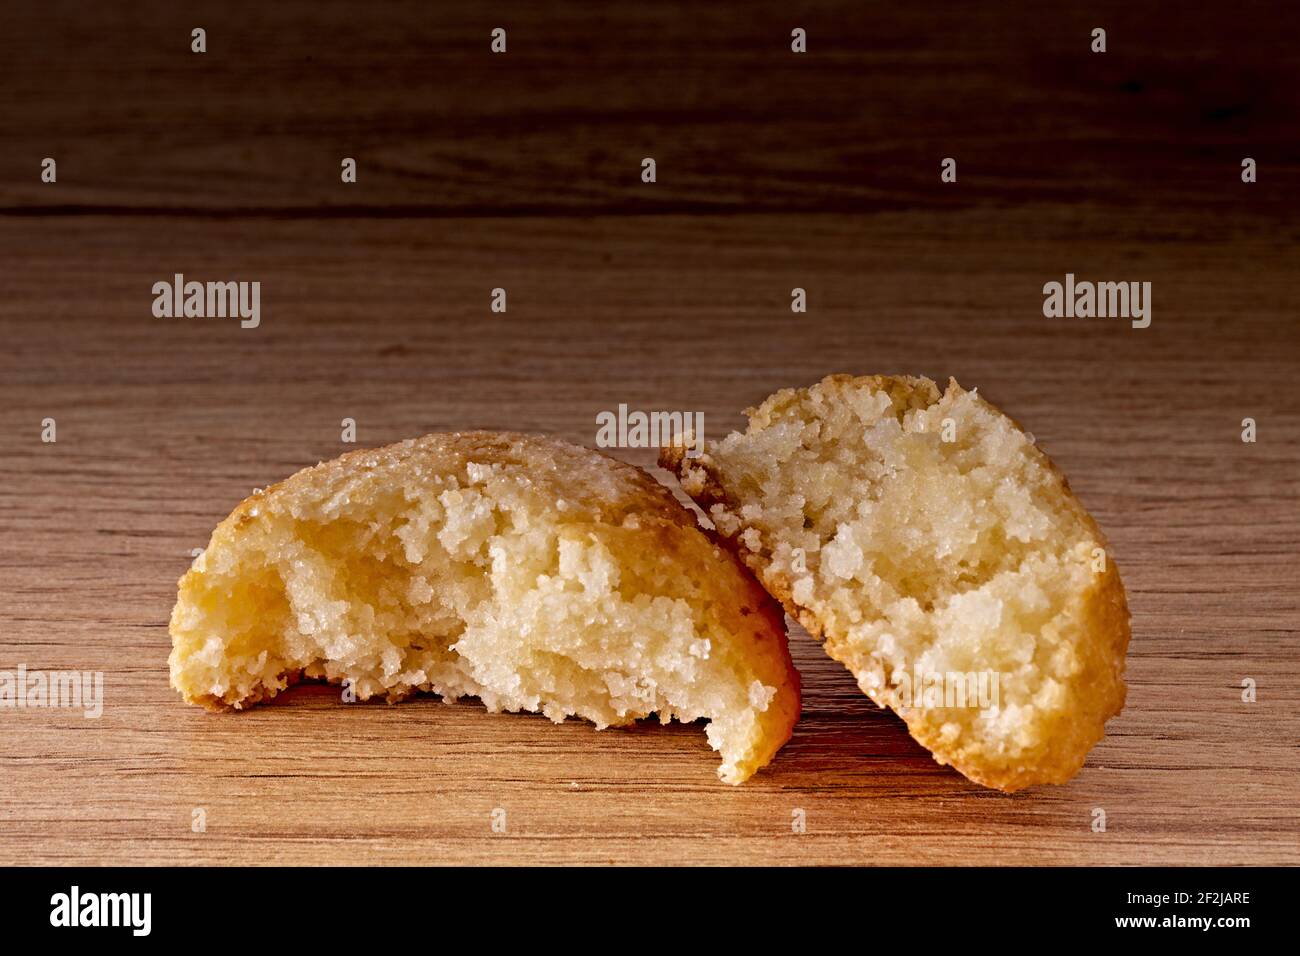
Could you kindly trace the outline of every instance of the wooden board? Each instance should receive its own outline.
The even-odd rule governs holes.
[[[500,69],[485,54],[489,21],[471,13],[421,19],[413,5],[356,24],[341,8],[298,3],[210,16],[208,61],[186,53],[191,16],[161,5],[138,20],[69,5],[22,12],[0,40],[6,87],[18,91],[0,155],[0,668],[103,671],[106,706],[97,721],[68,710],[0,710],[0,863],[1298,863],[1300,430],[1292,385],[1300,346],[1295,307],[1295,56],[1247,3],[1238,15],[1153,25],[1118,3],[1090,14],[1116,24],[1109,61],[1083,54],[1091,21],[1060,14],[890,12],[875,20],[848,4],[819,7],[808,61],[791,63],[782,8],[602,7],[599,17],[511,10],[510,52]],[[218,520],[253,489],[342,451],[340,420],[356,419],[360,445],[378,445],[434,430],[506,426],[594,444],[596,412],[618,406],[704,411],[711,435],[741,424],[740,410],[781,386],[808,383],[831,371],[922,373],[975,386],[1033,432],[1110,536],[1134,611],[1128,706],[1072,784],[1004,796],[938,766],[797,627],[790,641],[805,682],[804,714],[792,740],[768,769],[738,789],[720,784],[700,726],[605,730],[433,700],[343,706],[332,689],[304,685],[245,715],[213,715],[184,705],[167,685],[168,621],[177,579]],[[245,331],[230,319],[154,319],[150,286],[173,275],[262,282],[262,326]],[[1043,318],[1042,284],[1064,276],[1153,282],[1153,324]],[[953,185],[938,183],[939,155],[979,156]],[[358,185],[337,183],[338,156],[361,154]],[[38,183],[39,156],[62,155],[57,185]],[[1261,153],[1261,182],[1241,184],[1236,164]],[[638,182],[641,156],[661,155],[659,183]],[[508,288],[509,312],[489,312],[491,288]],[[808,290],[808,314],[790,312],[794,286]],[[57,443],[41,442],[42,419],[57,420]],[[1244,417],[1257,421],[1258,442],[1240,441]],[[1242,702],[1242,679],[1257,681],[1258,701]]]

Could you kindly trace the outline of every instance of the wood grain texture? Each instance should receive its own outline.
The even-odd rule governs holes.
[[[1296,53],[1249,3],[1233,18],[1196,11],[1161,25],[1116,3],[1088,13],[1160,41],[1104,61],[1060,58],[1071,15],[893,11],[877,20],[828,4],[809,34],[826,52],[799,65],[781,59],[789,26],[780,9],[603,7],[591,16],[513,8],[508,74],[485,62],[487,15],[416,16],[414,5],[358,20],[339,6],[288,3],[203,15],[239,40],[201,64],[159,49],[183,41],[194,16],[147,4],[138,15],[52,6],[12,15],[0,58],[16,96],[0,156],[0,668],[103,670],[107,689],[102,719],[56,710],[0,711],[0,862],[1197,864],[1299,863],[1300,426],[1293,386],[1300,349],[1295,302]],[[720,784],[700,726],[605,730],[433,700],[344,706],[332,689],[304,685],[245,715],[214,715],[184,706],[167,685],[167,618],[190,551],[252,489],[341,451],[339,420],[354,417],[364,446],[450,428],[511,427],[593,444],[596,412],[618,406],[702,410],[715,436],[776,387],[808,383],[831,371],[920,373],[973,386],[1032,430],[1110,537],[1134,611],[1128,705],[1072,784],[1008,796],[980,789],[933,760],[797,627],[790,637],[805,689],[803,720],[775,763],[739,789]],[[150,286],[174,274],[262,281],[263,326],[152,317]],[[1043,319],[1041,285],[1065,275],[1153,282],[1153,325]],[[952,190],[938,184],[937,155],[983,156]],[[1244,187],[1235,170],[1245,143],[1265,144],[1260,183]],[[367,155],[354,191],[337,184],[337,155]],[[664,156],[651,198],[634,178],[641,155]],[[43,188],[34,170],[57,140],[61,182]],[[810,313],[790,313],[791,287],[808,289]],[[488,311],[494,286],[509,288],[509,313]],[[40,442],[42,418],[58,420],[58,443]],[[1245,416],[1258,420],[1258,443],[1239,440]],[[1258,702],[1241,702],[1242,678],[1258,681]],[[506,809],[508,833],[491,833],[492,809]],[[207,832],[190,831],[194,807],[207,809]],[[807,834],[790,832],[794,809],[807,812]],[[1091,832],[1094,808],[1107,811],[1107,832]]]
[[[794,13],[779,0],[753,2],[429,4],[415,0],[358,8],[350,2],[84,4],[73,0],[48,0],[37,9],[10,15],[0,36],[0,87],[9,91],[0,157],[0,207],[29,211],[242,215],[500,215],[508,212],[837,211],[1035,201],[1130,203],[1136,198],[1213,209],[1274,206],[1300,191],[1300,105],[1294,11],[1284,2],[1187,3],[1172,16],[1120,0],[1073,9],[1041,3],[901,4],[884,7],[837,0]],[[1224,188],[1247,155],[1267,169],[1249,193]],[[939,159],[959,158],[961,189],[936,189]],[[44,156],[59,158],[62,183],[52,191],[35,175]],[[653,155],[663,169],[653,193],[639,187],[639,163]],[[359,158],[359,189],[338,188],[342,156]],[[492,27],[508,27],[508,54],[489,53]],[[794,25],[808,30],[809,54],[788,52]],[[208,54],[190,53],[190,30],[208,30]],[[1108,29],[1108,53],[1090,53],[1090,30]]]

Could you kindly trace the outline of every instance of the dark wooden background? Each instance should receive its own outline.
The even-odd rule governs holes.
[[[1082,5],[821,3],[796,13],[786,4],[336,4],[12,4],[0,21],[0,668],[103,670],[108,701],[98,722],[67,711],[0,711],[0,862],[1296,863],[1298,842],[1300,430],[1296,417],[1300,49],[1288,4]],[[1021,420],[1062,467],[1111,538],[1134,609],[1129,705],[1073,784],[1005,797],[939,767],[796,627],[790,641],[805,682],[804,718],[777,762],[741,789],[721,785],[699,727],[606,731],[432,701],[343,707],[329,690],[304,686],[247,715],[215,716],[184,706],[167,685],[167,617],[191,549],[250,490],[341,451],[339,420],[354,417],[365,446],[444,429],[509,426],[593,444],[596,412],[618,406],[704,411],[711,434],[740,424],[743,406],[832,371],[952,374]],[[1043,319],[1041,286],[1065,275],[1153,282],[1153,325]],[[262,281],[262,325],[152,318],[150,286],[172,276]],[[788,52],[792,27],[808,29],[809,54]],[[358,159],[359,183],[339,183],[341,157]],[[489,312],[489,290],[508,288],[509,313]],[[487,51],[494,26],[508,29],[508,54]],[[789,312],[792,287],[808,289],[809,313]],[[958,159],[958,183],[939,183],[942,157]],[[208,53],[188,52],[194,26],[208,29]],[[58,184],[38,180],[44,156],[58,159]],[[1089,53],[1089,32],[1107,28],[1108,53]],[[1259,182],[1240,182],[1242,157],[1259,161]],[[640,182],[642,157],[657,158],[658,183]],[[42,418],[58,420],[58,443],[40,443]],[[1245,416],[1258,420],[1258,443],[1239,441]],[[507,810],[508,833],[490,832],[492,809]],[[1258,681],[1258,702],[1240,701],[1242,678]],[[790,832],[794,809],[806,811],[807,834]]]

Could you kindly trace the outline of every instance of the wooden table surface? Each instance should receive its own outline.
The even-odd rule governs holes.
[[[1300,864],[1300,547],[1300,425],[1297,421],[1297,52],[1258,4],[1182,12],[1169,24],[1115,2],[1081,13],[951,8],[864,13],[855,3],[819,4],[805,58],[788,52],[791,17],[780,5],[625,5],[428,14],[417,4],[370,10],[295,2],[221,13],[145,3],[129,12],[59,3],[8,13],[0,44],[6,102],[0,152],[0,669],[103,671],[106,703],[99,720],[65,709],[0,710],[0,863],[489,863]],[[192,548],[250,491],[342,451],[340,420],[355,418],[360,446],[470,426],[538,431],[593,445],[597,412],[618,406],[703,411],[710,435],[741,424],[740,410],[781,386],[807,384],[832,371],[921,373],[975,387],[1032,430],[1110,537],[1134,612],[1127,706],[1074,782],[1009,796],[982,789],[936,763],[796,626],[790,642],[804,681],[804,716],[776,762],[740,788],[720,784],[700,726],[606,730],[429,699],[344,706],[333,689],[303,685],[246,714],[215,715],[184,705],[167,684],[168,615]],[[153,318],[151,287],[174,275],[262,282],[262,326],[242,330],[234,320]],[[1152,324],[1043,318],[1042,285],[1065,276],[1152,282]],[[509,53],[491,58],[487,32],[508,26]],[[1088,32],[1109,24],[1110,52],[1089,54]],[[208,24],[209,53],[189,53],[189,28]],[[939,183],[939,158],[958,157],[959,182]],[[358,183],[339,183],[340,157],[358,157]],[[1240,182],[1240,157],[1259,159],[1259,183]],[[59,158],[57,184],[38,181],[43,156]],[[658,158],[657,183],[639,181],[641,157]],[[508,313],[488,310],[493,287],[508,289]],[[791,288],[807,289],[809,312],[790,312]],[[57,420],[57,443],[41,442],[44,418]],[[1258,441],[1240,440],[1245,417],[1257,421]]]

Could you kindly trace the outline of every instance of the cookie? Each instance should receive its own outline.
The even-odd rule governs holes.
[[[663,722],[707,720],[707,740],[721,755],[720,778],[738,784],[769,762],[789,737],[799,712],[799,681],[788,654],[782,610],[733,556],[699,529],[695,516],[647,473],[585,448],[554,440],[509,433],[473,432],[432,435],[375,450],[358,451],[302,471],[243,502],[215,529],[209,545],[182,579],[171,621],[171,683],[188,701],[217,709],[241,709],[273,696],[301,677],[344,683],[354,698],[398,700],[421,690],[451,699],[477,696],[490,711],[537,711],[558,722],[575,715],[602,727],[623,725],[655,713]]]
[[[682,447],[663,450],[661,461],[710,517],[720,535],[780,602],[849,670],[872,701],[895,710],[934,757],[982,785],[1008,791],[1071,779],[1125,702],[1123,674],[1130,629],[1125,591],[1102,534],[1057,469],[1012,419],[952,380],[944,392],[927,378],[835,375],[807,389],[783,389],[749,412],[748,428],[709,446],[699,458],[687,458]]]

